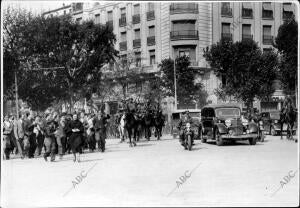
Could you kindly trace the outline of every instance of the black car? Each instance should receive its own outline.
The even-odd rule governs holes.
[[[260,115],[262,122],[263,120],[263,125],[266,133],[270,133],[269,134],[274,136],[279,134],[280,133],[281,125],[279,121],[280,121],[280,111],[271,111],[267,112],[262,112]],[[286,132],[287,130],[287,124],[283,124],[283,130],[281,131]],[[297,126],[295,123],[293,130],[293,134],[295,134]]]
[[[212,104],[203,107],[201,111],[201,133],[200,135],[202,142],[206,142],[208,139],[215,140],[218,146],[223,145],[224,141],[229,140],[249,140],[250,145],[255,145],[258,137],[258,127],[256,123],[252,122],[243,122],[242,120],[240,107],[239,107],[234,104],[224,104],[212,105]]]

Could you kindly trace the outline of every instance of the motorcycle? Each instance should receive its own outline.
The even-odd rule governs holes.
[[[187,123],[186,126],[184,133],[184,146],[186,150],[187,148],[190,152],[192,148],[193,143],[192,145],[193,135],[193,131],[192,131],[190,123]]]

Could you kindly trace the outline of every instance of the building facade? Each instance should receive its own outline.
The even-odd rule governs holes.
[[[238,41],[249,38],[255,40],[262,49],[266,52],[272,47],[272,42],[276,36],[279,27],[283,21],[293,15],[298,16],[297,5],[294,3],[260,2],[195,2],[183,3],[161,2],[90,2],[86,3],[72,3],[70,6],[74,20],[80,22],[87,20],[92,20],[96,23],[103,24],[107,24],[112,27],[117,40],[116,45],[116,49],[120,51],[121,59],[126,60],[132,70],[135,71],[134,76],[138,74],[141,78],[141,83],[129,83],[126,87],[126,92],[141,94],[145,85],[151,78],[159,73],[158,65],[163,59],[171,57],[173,59],[178,56],[189,55],[191,62],[191,67],[197,67],[201,72],[196,80],[202,83],[208,94],[207,103],[216,103],[221,102],[214,94],[214,90],[222,83],[220,78],[215,75],[203,57],[203,49],[212,44],[217,42],[222,38],[229,38],[234,41]],[[277,101],[275,103],[269,102],[256,102],[255,104],[258,109],[279,107]],[[274,94],[280,97],[282,92],[278,89]],[[128,63],[129,57],[133,57],[132,62]],[[121,76],[128,77],[127,72]],[[46,15],[52,15],[51,10]]]

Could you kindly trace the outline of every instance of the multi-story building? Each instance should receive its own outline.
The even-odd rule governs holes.
[[[49,17],[66,15],[71,13],[72,11],[71,5],[66,5],[63,3],[62,7],[60,7],[56,9],[48,11],[43,13],[44,17]]]
[[[214,103],[220,102],[214,94],[214,90],[222,83],[221,78],[216,76],[203,57],[203,49],[212,44],[217,42],[222,38],[228,38],[237,41],[249,38],[254,39],[264,51],[268,51],[272,46],[272,42],[277,33],[279,27],[284,20],[295,14],[297,19],[297,8],[295,4],[289,3],[265,2],[195,2],[183,3],[161,2],[92,2],[88,3],[72,3],[72,14],[75,21],[93,20],[97,23],[102,24],[107,24],[112,28],[117,40],[116,45],[116,49],[120,51],[121,58],[126,61],[129,60],[129,56],[133,56],[133,63],[129,63],[131,69],[140,76],[140,83],[132,83],[127,85],[128,91],[139,93],[143,92],[143,87],[155,74],[159,73],[158,65],[163,59],[171,57],[173,59],[178,56],[189,55],[191,62],[191,67],[196,67],[201,71],[200,75],[196,80],[204,84],[204,88],[208,94],[207,103]],[[127,72],[121,76],[128,76]]]

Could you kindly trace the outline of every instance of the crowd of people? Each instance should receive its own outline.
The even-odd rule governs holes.
[[[121,107],[115,115],[108,115],[103,110],[93,113],[76,112],[71,114],[54,112],[41,115],[36,115],[32,112],[23,112],[17,120],[14,115],[4,116],[3,129],[3,147],[5,159],[9,159],[11,154],[19,155],[22,159],[27,158],[33,158],[41,155],[44,147],[43,156],[47,162],[49,156],[51,161],[55,161],[55,157],[58,153],[59,158],[62,159],[64,154],[72,152],[76,161],[80,162],[80,155],[84,149],[89,149],[90,153],[97,149],[104,153],[107,134],[108,125],[115,126],[115,137],[119,136],[117,127],[123,114],[127,112],[130,113],[138,114],[146,111],[159,110],[159,105],[151,105],[150,101],[143,103],[130,99],[126,101],[123,101]]]

